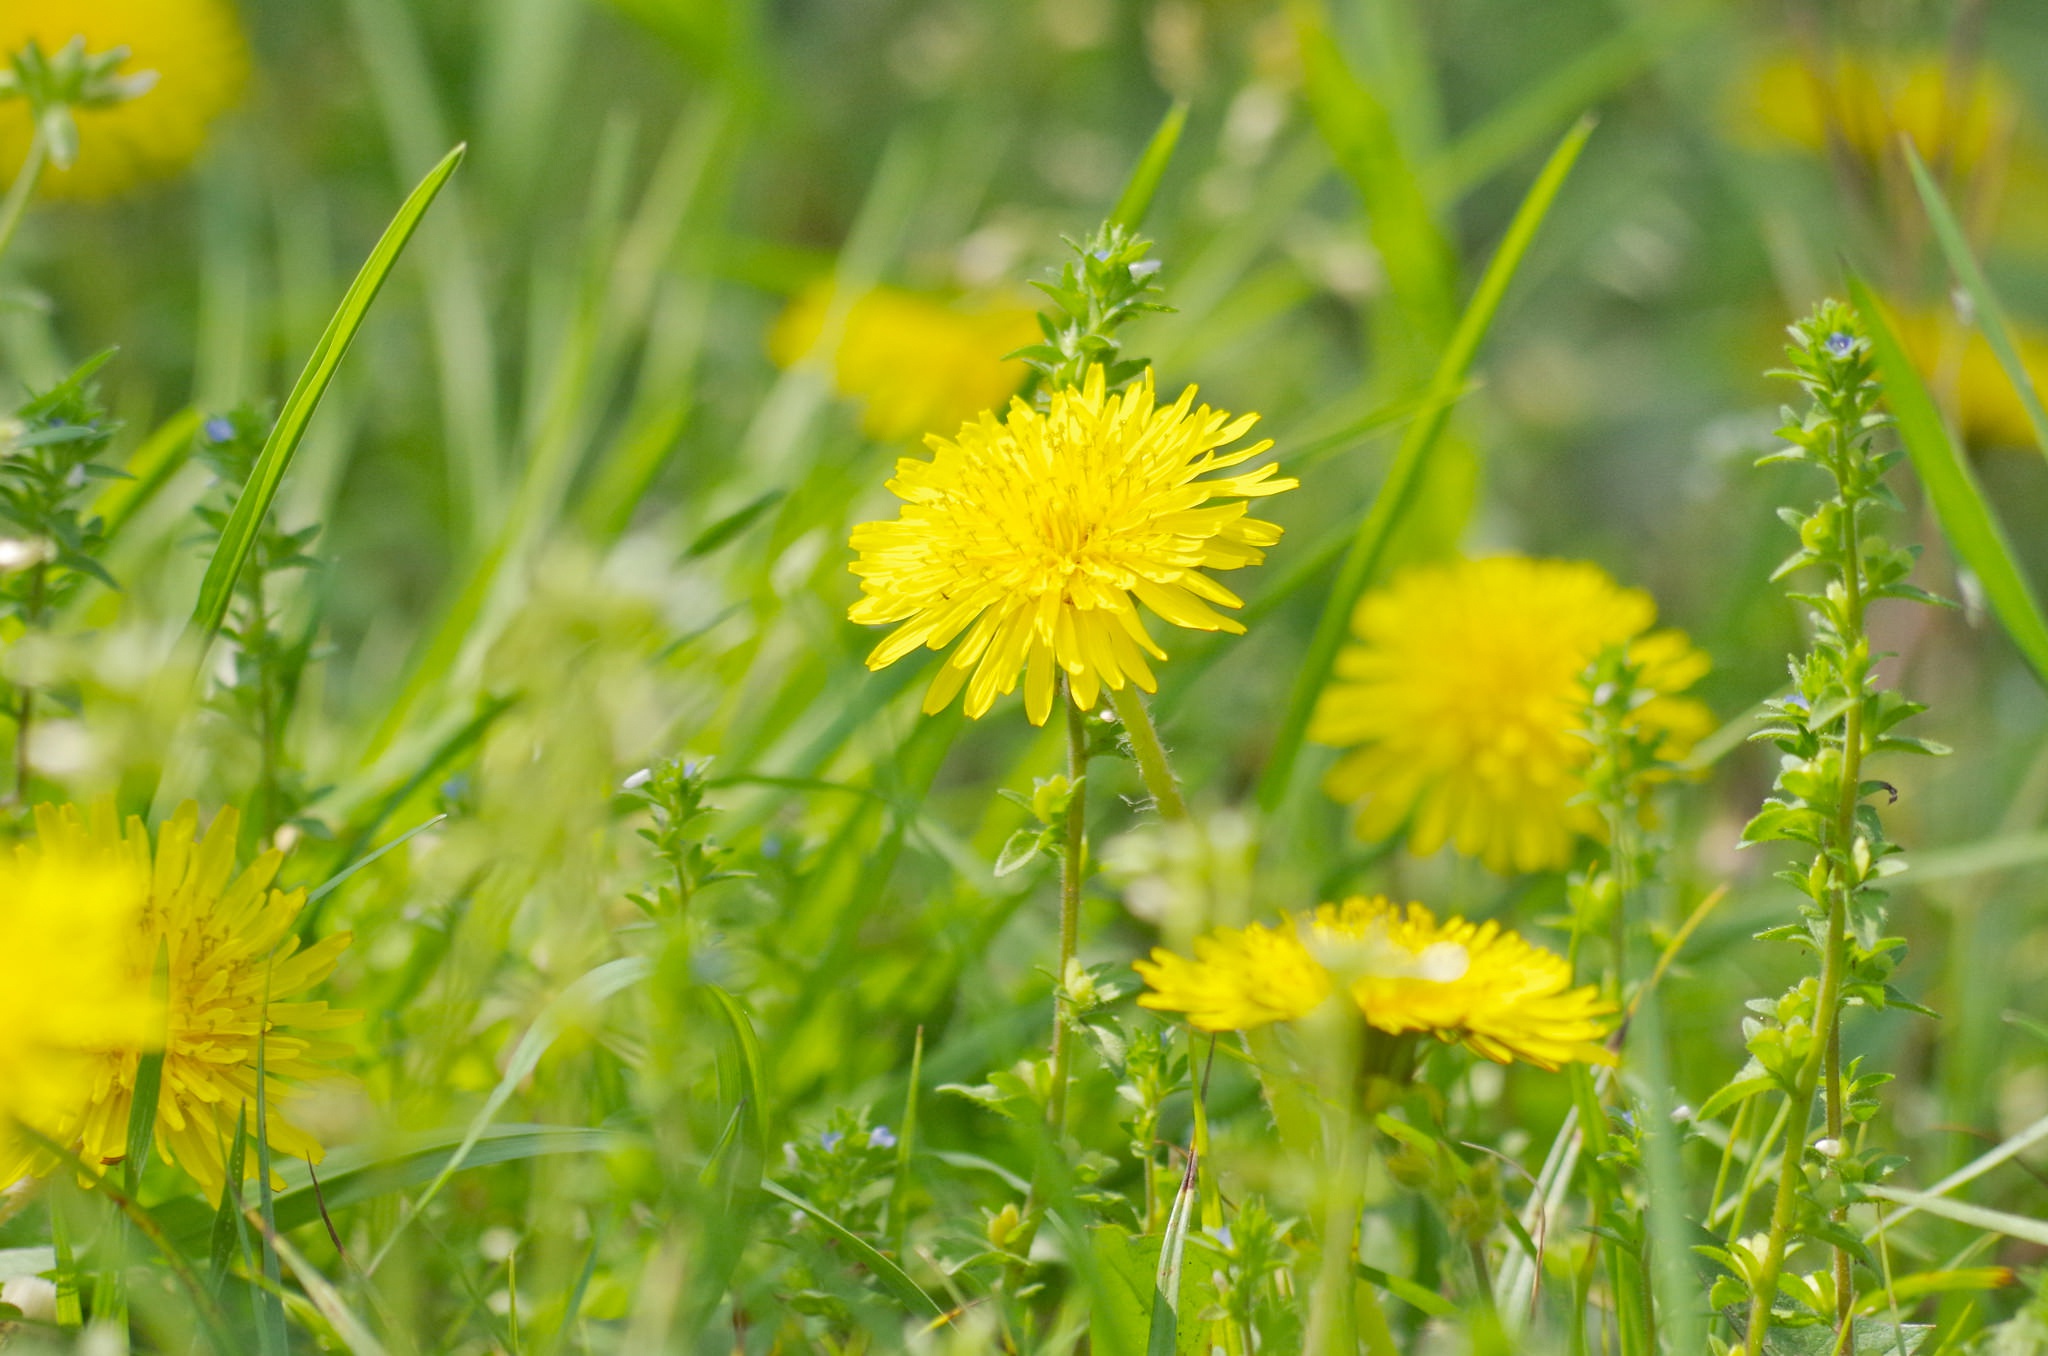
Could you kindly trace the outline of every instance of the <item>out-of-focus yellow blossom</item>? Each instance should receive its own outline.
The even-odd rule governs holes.
[[[1841,54],[1828,69],[1817,70],[1796,56],[1781,56],[1756,65],[1734,95],[1733,121],[1747,139],[1760,146],[1783,146],[1817,154],[1829,150],[1831,128],[1847,149],[1872,162],[1893,154],[1900,133],[1909,135],[1922,156],[1968,170],[2014,131],[2021,105],[2010,83],[1994,68],[1974,66],[1966,90],[1953,87],[1949,62],[1941,54],[1923,54],[1897,59]]]
[[[2032,447],[2035,437],[2023,403],[1983,334],[1973,329],[1965,333],[1957,322],[1932,311],[1901,317],[1899,338],[1933,389],[1944,394],[1952,393],[1954,414],[1965,442],[1974,447]],[[2017,328],[2013,338],[2019,356],[2037,390],[2048,390],[2048,338],[2033,329]]]
[[[844,315],[840,341],[831,363],[835,387],[842,396],[861,402],[863,430],[879,441],[900,441],[959,426],[983,410],[1002,406],[1021,386],[1028,369],[1023,362],[1005,356],[1041,338],[1033,309],[1013,303],[956,304],[893,288],[874,288],[852,302]],[[786,368],[804,357],[818,342],[832,305],[833,287],[827,282],[805,289],[781,316],[770,336],[770,355]]]
[[[154,72],[155,84],[142,96],[108,107],[76,110],[80,152],[70,170],[45,167],[40,190],[50,197],[88,200],[114,196],[141,182],[171,176],[190,164],[203,146],[211,123],[238,99],[248,76],[248,53],[241,27],[228,0],[5,0],[0,5],[0,54],[14,53],[34,39],[48,55],[80,36],[91,54],[126,46],[130,54],[119,73]],[[18,99],[0,102],[0,173],[9,174],[27,157],[32,127],[26,103]]]
[[[1600,817],[1581,797],[1592,748],[1583,736],[1587,668],[1606,649],[1626,643],[1646,689],[1661,694],[1634,713],[1636,728],[1655,737],[1660,757],[1680,759],[1713,725],[1703,705],[1677,696],[1707,672],[1708,660],[1677,631],[1651,631],[1656,609],[1647,592],[1622,588],[1594,564],[1503,556],[1413,569],[1360,601],[1352,622],[1358,643],[1343,650],[1311,723],[1312,740],[1352,750],[1330,771],[1325,788],[1340,802],[1358,805],[1357,831],[1367,840],[1385,839],[1407,823],[1412,851],[1431,854],[1447,842],[1499,872],[1553,869],[1567,864],[1575,834],[1598,835]]]
[[[931,459],[902,458],[888,487],[905,503],[895,520],[857,525],[850,536],[864,596],[849,612],[856,623],[900,625],[869,654],[868,667],[878,670],[920,648],[943,649],[966,632],[931,684],[923,709],[935,714],[966,689],[965,712],[978,719],[1024,675],[1027,716],[1043,725],[1062,672],[1082,708],[1093,706],[1102,685],[1157,690],[1145,656],[1167,658],[1146,629],[1138,603],[1171,624],[1195,630],[1241,633],[1244,627],[1210,607],[1241,607],[1241,600],[1202,572],[1258,564],[1282,529],[1247,515],[1248,501],[1295,487],[1272,463],[1242,474],[1202,479],[1268,451],[1270,440],[1227,451],[1256,421],[1195,405],[1192,385],[1172,407],[1156,407],[1152,372],[1126,391],[1110,395],[1099,365],[1081,388],[1056,391],[1044,413],[1014,398],[1005,423],[986,411],[951,440],[930,435]]]
[[[281,1103],[297,1084],[329,1073],[321,1064],[346,1048],[317,1034],[360,1017],[301,997],[329,975],[351,938],[338,933],[301,952],[293,928],[306,894],[269,888],[284,858],[274,850],[236,872],[237,812],[222,808],[201,837],[196,806],[186,802],[159,831],[155,851],[139,817],[121,824],[110,801],[101,801],[85,816],[73,807],[37,807],[38,848],[47,855],[120,865],[135,892],[123,961],[129,988],[147,995],[160,962],[166,965],[163,1061],[155,1138],[157,1151],[216,1196],[226,1179],[225,1157],[241,1115],[254,1134],[259,1040],[263,1044],[265,1113],[271,1153],[279,1158],[321,1160],[322,1146],[286,1116]],[[56,1126],[60,1142],[77,1145],[89,1161],[114,1162],[124,1156],[129,1111],[142,1050],[137,1043],[103,1043],[86,1094]]]
[[[1323,905],[1311,914],[1286,916],[1277,927],[1220,928],[1196,940],[1192,960],[1161,948],[1135,966],[1149,987],[1138,1001],[1148,1008],[1186,1013],[1192,1025],[1204,1031],[1242,1030],[1305,1017],[1337,991],[1348,995],[1369,1027],[1392,1036],[1416,1033],[1463,1046],[1496,1063],[1520,1061],[1550,1070],[1572,1061],[1612,1063],[1614,1058],[1599,1043],[1611,1027],[1613,1008],[1592,986],[1574,987],[1567,961],[1492,922],[1478,924],[1455,918],[1440,922],[1420,903],[1399,907],[1382,897],[1354,897],[1339,905]]]
[[[91,1095],[106,1049],[147,1047],[161,1042],[162,1011],[151,999],[148,981],[136,984],[130,956],[147,880],[125,859],[44,844],[26,844],[0,856],[0,1188],[9,1185],[35,1167],[50,1165],[53,1156],[23,1131],[24,1127],[59,1144],[66,1143],[76,1111]]]

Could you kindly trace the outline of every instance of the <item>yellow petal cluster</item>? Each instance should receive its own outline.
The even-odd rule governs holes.
[[[114,1048],[145,1048],[160,1043],[163,1021],[147,982],[137,985],[129,962],[146,883],[125,860],[28,843],[0,856],[0,1188],[51,1157],[27,1131],[64,1144],[69,1120],[91,1095],[104,1051]]]
[[[1757,64],[1735,91],[1733,115],[1741,135],[1762,146],[1782,146],[1814,154],[1827,154],[1833,139],[1862,160],[1874,162],[1896,155],[1899,136],[1908,136],[1928,161],[1945,161],[1966,172],[1982,161],[1994,146],[2010,140],[2022,105],[2013,87],[1994,67],[1975,65],[1966,84],[1959,84],[1947,54],[1931,52],[1896,58],[1844,52],[1819,68],[1796,55],[1781,56]]]
[[[847,308],[831,365],[836,392],[861,403],[863,431],[879,441],[901,441],[957,426],[982,410],[1001,405],[1019,390],[1029,368],[1006,355],[1041,339],[1032,308],[1011,302],[953,303],[896,288],[875,288],[859,296]],[[769,338],[770,355],[783,367],[793,366],[817,345],[829,317],[834,290],[828,281],[805,289],[782,314]]]
[[[952,438],[927,437],[931,459],[901,458],[889,487],[904,503],[895,520],[857,525],[851,538],[864,596],[849,612],[855,622],[898,627],[869,654],[868,667],[877,670],[922,647],[940,651],[958,641],[927,693],[924,710],[937,713],[965,689],[965,711],[977,719],[1024,677],[1027,715],[1037,725],[1047,720],[1062,673],[1082,707],[1093,706],[1101,687],[1157,689],[1147,660],[1167,657],[1147,629],[1139,604],[1176,627],[1242,633],[1243,627],[1210,606],[1239,607],[1242,601],[1203,572],[1257,564],[1282,532],[1276,525],[1249,517],[1247,500],[1296,487],[1270,464],[1240,474],[1205,478],[1269,450],[1270,440],[1227,451],[1257,420],[1197,406],[1192,385],[1168,408],[1156,405],[1152,372],[1126,391],[1110,394],[1099,366],[1081,388],[1056,391],[1045,412],[1013,399],[1005,421],[986,411]]]
[[[46,168],[40,189],[48,197],[94,200],[116,195],[141,182],[173,175],[188,165],[203,147],[211,123],[237,100],[248,76],[248,52],[240,26],[229,0],[7,0],[0,4],[0,62],[33,39],[51,55],[79,36],[94,54],[125,46],[131,54],[119,69],[121,75],[154,72],[155,84],[138,98],[108,107],[78,109],[79,153],[69,171]],[[0,101],[0,165],[8,175],[26,158],[33,127],[24,101]]]
[[[1501,1063],[1520,1061],[1551,1070],[1571,1061],[1613,1063],[1613,1056],[1599,1043],[1612,1027],[1613,1007],[1591,986],[1573,986],[1570,967],[1562,958],[1489,921],[1439,920],[1422,904],[1395,905],[1383,897],[1355,897],[1272,925],[1217,929],[1195,941],[1193,960],[1161,948],[1135,966],[1149,988],[1137,1001],[1147,1008],[1184,1013],[1195,1027],[1208,1031],[1240,1030],[1303,1018],[1335,993],[1346,993],[1370,1028],[1392,1035],[1423,1034]]]
[[[1334,799],[1357,806],[1357,830],[1367,841],[1386,838],[1407,825],[1411,850],[1430,854],[1448,843],[1500,872],[1554,869],[1567,865],[1575,835],[1600,833],[1598,814],[1581,799],[1592,748],[1583,737],[1587,667],[1606,650],[1625,643],[1646,687],[1660,695],[1636,711],[1634,721],[1668,760],[1682,757],[1713,725],[1701,704],[1678,696],[1707,671],[1707,659],[1676,631],[1651,631],[1656,609],[1648,593],[1621,587],[1593,564],[1502,556],[1413,569],[1362,599],[1352,620],[1357,643],[1342,651],[1312,720],[1311,739],[1349,750],[1324,783]]]
[[[38,850],[55,857],[118,864],[135,887],[122,963],[128,988],[148,994],[161,963],[164,969],[163,1060],[155,1139],[158,1154],[181,1167],[213,1197],[226,1181],[226,1157],[242,1115],[254,1135],[259,1040],[263,1046],[265,1116],[273,1157],[320,1161],[323,1148],[284,1113],[283,1101],[299,1083],[327,1075],[323,1062],[346,1048],[318,1034],[359,1018],[304,996],[330,974],[351,938],[339,933],[302,950],[293,929],[306,893],[271,889],[283,855],[267,851],[245,870],[237,871],[238,816],[232,808],[221,810],[201,835],[196,805],[185,803],[161,829],[154,849],[139,817],[120,823],[110,802],[100,802],[85,816],[74,807],[37,807]],[[76,1145],[89,1161],[116,1162],[123,1154],[141,1047],[133,1042],[101,1043],[87,1092],[58,1123],[61,1141]]]
[[[1937,395],[1949,401],[1964,439],[1973,447],[2032,447],[2035,435],[2025,405],[1981,330],[1961,326],[1952,316],[1936,311],[1923,311],[1899,317],[1899,338]],[[2018,356],[2037,389],[2048,384],[2048,337],[2029,326],[2014,325],[2013,337]]]

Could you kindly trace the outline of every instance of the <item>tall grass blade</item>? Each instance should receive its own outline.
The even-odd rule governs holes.
[[[1191,1150],[1183,1178],[1170,1210],[1156,1274],[1146,1356],[1173,1356],[1177,1349],[1181,1281],[1185,1248],[1191,1223],[1196,1207],[1199,1155]]]
[[[1140,158],[1109,216],[1110,223],[1135,232],[1141,227],[1175,151],[1186,122],[1188,105],[1184,100],[1175,102],[1162,120]]]
[[[1851,275],[1851,295],[1867,327],[1890,406],[1902,440],[1953,549],[1979,580],[1992,610],[2039,681],[2048,686],[2048,621],[1973,473],[1955,445],[1935,405],[1905,351],[1883,306],[1861,279]]]
[[[404,202],[351,285],[284,404],[208,564],[190,627],[205,642],[210,642],[222,624],[242,568],[305,429],[377,295],[432,202],[464,156],[466,148],[458,144],[431,170]]]
[[[888,1215],[896,1256],[905,1256],[908,1226],[907,1210],[911,1188],[924,1050],[924,1027],[919,1025],[915,1033],[911,1065],[898,1137],[895,1171],[888,1211]]]
[[[1454,312],[1457,272],[1454,250],[1434,219],[1428,199],[1397,138],[1393,120],[1384,104],[1349,68],[1317,7],[1302,4],[1295,11],[1295,28],[1302,61],[1305,92],[1317,125],[1335,160],[1365,202],[1370,235],[1383,260],[1388,283],[1414,334],[1427,345],[1437,343],[1450,329]]]
[[[1949,1199],[1929,1192],[1919,1192],[1867,1184],[1861,1188],[1866,1194],[1964,1225],[2043,1246],[2048,1246],[2048,1221],[1995,1210]]]
[[[1472,366],[1506,291],[1595,126],[1589,116],[1581,119],[1554,151],[1518,209],[1501,244],[1462,315],[1432,379],[1422,413],[1411,423],[1367,514],[1363,517],[1330,591],[1308,651],[1300,667],[1257,796],[1262,810],[1274,811],[1287,794],[1312,711],[1347,631],[1354,607],[1378,571],[1394,531],[1421,480],[1425,463],[1447,427],[1452,403],[1467,384]]]
[[[189,458],[193,439],[201,426],[201,413],[197,407],[188,407],[167,418],[133,450],[123,468],[128,478],[111,482],[101,493],[94,510],[102,517],[107,535],[114,538],[136,513],[145,507]]]
[[[208,1292],[218,1297],[234,1257],[245,1250],[242,1196],[248,1139],[247,1128],[247,1109],[245,1105],[237,1119],[235,1135],[226,1160],[227,1170],[208,1244],[209,1261]]]
[[[267,1031],[258,1034],[254,1095],[255,1133],[260,1231],[261,1268],[265,1284],[251,1290],[260,1356],[290,1356],[281,1295],[282,1278],[279,1254],[274,1244],[277,1235],[267,1117]],[[268,998],[266,993],[263,1022],[268,1027]]]
[[[1969,296],[1976,320],[2022,404],[2040,450],[2048,456],[2048,418],[2032,380],[2019,355],[2004,308],[1985,277],[1948,202],[1909,137],[1901,137],[1902,148],[1920,197],[1950,268]]]
[[[353,1356],[386,1356],[385,1349],[368,1328],[349,1308],[336,1289],[318,1269],[309,1264],[284,1237],[266,1232],[266,1246],[282,1259],[314,1306]]]

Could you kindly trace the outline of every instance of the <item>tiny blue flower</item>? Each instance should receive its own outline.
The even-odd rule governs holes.
[[[827,1131],[820,1134],[820,1144],[828,1152],[835,1152],[843,1137],[842,1132],[832,1131]]]
[[[1234,1237],[1229,1225],[1220,1225],[1207,1231],[1226,1251],[1234,1248]]]
[[[888,1149],[896,1147],[898,1143],[897,1137],[893,1133],[886,1125],[877,1125],[868,1132],[868,1144],[870,1148]]]
[[[217,416],[207,420],[204,425],[204,434],[209,441],[217,444],[229,442],[235,435],[234,424],[226,418]]]
[[[1824,344],[1829,353],[1838,358],[1845,356],[1853,349],[1853,338],[1845,332],[1834,332],[1827,337]]]

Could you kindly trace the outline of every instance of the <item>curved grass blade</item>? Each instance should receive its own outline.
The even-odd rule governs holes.
[[[1969,467],[1954,444],[1933,401],[1907,355],[1883,306],[1858,276],[1849,279],[1851,296],[1867,327],[1889,405],[1902,440],[1953,549],[1978,578],[1992,610],[2039,681],[2048,686],[2048,626],[2031,586],[2018,566],[2009,542]]]
[[[1191,1151],[1183,1178],[1170,1210],[1156,1274],[1146,1356],[1175,1356],[1178,1344],[1178,1324],[1184,1252],[1195,1207],[1199,1154]]]
[[[104,521],[106,535],[113,538],[139,510],[147,504],[189,459],[193,439],[201,425],[201,412],[195,407],[188,407],[167,418],[136,447],[123,467],[128,478],[113,481],[103,490],[94,508]]]
[[[819,1207],[772,1181],[764,1179],[760,1186],[766,1193],[812,1218],[837,1240],[851,1259],[868,1268],[889,1292],[911,1312],[929,1320],[945,1320],[946,1310],[893,1261]]]
[[[1175,151],[1184,128],[1189,106],[1185,100],[1174,103],[1162,120],[1133,171],[1108,218],[1109,224],[1135,232],[1141,227]]]
[[[285,402],[209,562],[190,627],[209,643],[223,622],[238,577],[291,460],[311,418],[378,293],[429,206],[463,158],[467,147],[458,144],[430,171],[401,206],[349,288]]]
[[[1970,297],[1977,323],[2023,405],[2039,447],[2048,456],[2048,414],[2018,353],[2006,314],[1973,254],[1962,229],[1944,195],[1909,138],[1901,136],[1902,147],[1917,188],[1949,266]]]
[[[1860,1189],[1866,1194],[1964,1225],[2043,1246],[2048,1246],[2048,1221],[2012,1214],[1949,1199],[1945,1196],[1867,1184]]]
[[[1308,653],[1299,670],[1272,754],[1258,789],[1258,803],[1268,813],[1278,807],[1288,790],[1312,711],[1347,631],[1354,607],[1379,568],[1394,531],[1422,479],[1425,462],[1447,427],[1455,394],[1465,389],[1477,351],[1521,262],[1595,126],[1590,116],[1581,119],[1559,144],[1521,204],[1501,244],[1462,315],[1432,379],[1422,414],[1410,425],[1368,512],[1362,519],[1327,600]]]

